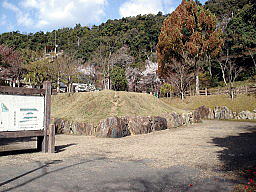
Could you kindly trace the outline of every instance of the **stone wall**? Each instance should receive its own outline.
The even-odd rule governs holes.
[[[256,109],[252,112],[248,111],[243,111],[239,113],[232,112],[230,109],[224,106],[222,107],[216,107],[213,109],[203,106],[202,106],[195,110],[195,111],[182,114],[174,113],[167,113],[162,115],[162,117],[158,116],[148,116],[144,117],[140,116],[134,117],[110,117],[104,120],[100,121],[97,127],[87,123],[80,123],[62,120],[63,119],[56,119],[54,122],[56,128],[56,132],[60,134],[67,134],[82,135],[104,137],[114,138],[118,138],[127,136],[132,135],[145,134],[153,132],[167,129],[176,128],[182,126],[201,122],[201,119],[214,119],[223,120],[227,119],[256,120]]]
[[[200,119],[208,119],[227,120],[233,119],[244,120],[256,120],[256,110],[252,111],[254,112],[247,111],[243,111],[239,113],[233,112],[227,107],[225,106],[220,107],[218,106],[213,109],[203,106],[202,106],[197,109],[196,109],[194,113],[198,115]]]
[[[90,124],[84,123],[79,123],[67,121],[60,119],[56,119],[54,122],[56,128],[56,132],[60,134],[88,135],[88,136],[92,135],[100,137],[118,138],[127,136],[132,135],[145,134],[157,131],[179,127],[184,125],[188,125],[196,122],[200,122],[200,118],[199,115],[192,112],[188,113],[180,114],[176,113],[164,114],[163,117],[155,116],[149,116],[143,117],[139,116],[135,117],[110,117],[104,120],[100,121],[98,125],[94,126]]]

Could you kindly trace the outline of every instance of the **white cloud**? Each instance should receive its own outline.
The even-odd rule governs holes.
[[[11,10],[15,12],[19,12],[20,11],[19,8],[12,4],[7,1],[4,1],[2,5],[4,8]]]
[[[17,24],[21,26],[25,26],[27,27],[32,25],[33,24],[33,20],[32,19],[29,15],[29,14],[22,11],[21,9],[14,5],[6,1],[4,1],[2,5],[5,9],[8,9],[14,12],[15,12],[16,16]]]
[[[2,5],[5,8],[15,12],[16,16],[17,24],[23,26],[28,27],[32,27],[37,28],[41,30],[49,30],[57,28],[66,27],[71,27],[79,23],[85,25],[92,24],[99,21],[104,16],[105,12],[104,8],[107,3],[107,0],[22,0],[19,5],[12,4],[5,0]]]
[[[171,0],[128,0],[124,3],[123,3],[119,9],[119,13],[121,17],[135,16],[141,14],[141,15],[148,14],[156,14],[160,11],[164,13],[168,13],[174,10],[173,5],[173,1]]]
[[[22,3],[23,7],[32,8],[36,8],[37,6],[38,5],[36,0],[24,0]]]
[[[4,14],[3,14],[0,19],[0,26],[3,26],[7,24],[7,16]]]

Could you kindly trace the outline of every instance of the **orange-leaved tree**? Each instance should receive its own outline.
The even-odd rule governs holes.
[[[182,2],[175,11],[170,14],[165,20],[162,27],[157,47],[158,65],[158,73],[161,77],[173,82],[171,83],[181,86],[181,80],[187,79],[187,81],[192,78],[184,78],[192,75],[192,72],[196,80],[196,92],[199,93],[199,79],[198,75],[201,68],[203,60],[207,57],[213,58],[219,55],[222,49],[223,44],[222,31],[217,29],[217,23],[216,18],[210,11],[205,9],[192,0],[182,0]],[[187,87],[188,82],[183,82],[182,91]],[[179,74],[176,74],[178,70]],[[179,78],[174,78],[175,76]]]

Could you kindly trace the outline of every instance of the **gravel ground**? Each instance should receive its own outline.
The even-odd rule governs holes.
[[[118,191],[123,187],[120,191],[223,191],[229,191],[236,181],[235,172],[243,166],[249,166],[256,162],[256,152],[255,148],[256,144],[256,123],[224,121],[204,121],[203,123],[181,128],[157,132],[145,135],[132,136],[119,139],[99,138],[83,136],[56,135],[56,145],[57,153],[51,154],[36,153],[32,148],[36,145],[35,140],[26,139],[21,142],[17,140],[2,140],[0,147],[0,191],[2,186],[2,191],[55,191],[55,188],[45,190],[42,186],[34,189],[33,186],[37,186],[41,178],[27,183],[22,179],[16,177],[27,171],[43,167],[50,167],[47,171],[49,172],[60,169],[59,175],[54,176],[59,178],[76,173],[73,178],[78,178],[68,184],[62,181],[56,179],[54,187],[59,186],[58,191],[82,191],[87,190],[94,191]],[[87,186],[82,186],[86,182],[82,181],[86,174],[78,174],[81,170],[88,174],[93,171],[94,179],[90,173],[91,180],[87,181]],[[178,183],[183,183],[174,190],[174,184],[169,185],[175,180]],[[29,173],[24,176],[29,177],[37,178],[35,173]],[[108,175],[109,180],[105,180],[99,179],[99,176]],[[71,169],[70,165],[80,165],[81,162],[84,165]],[[68,185],[77,186],[77,189],[67,189]],[[161,182],[172,176],[176,176],[174,180],[170,179],[166,182]],[[23,149],[31,149],[27,151],[20,151],[6,152],[12,150],[20,150]],[[146,188],[145,181],[151,183],[150,187]],[[142,178],[144,179],[143,188],[141,183],[137,183]],[[92,162],[92,165],[84,164],[84,162]],[[168,186],[168,188],[159,187],[158,183],[162,186]],[[52,177],[45,177],[45,182]],[[61,168],[70,167],[66,171]],[[131,182],[133,187],[137,185],[137,188],[131,188]],[[204,186],[207,184],[208,190]],[[199,190],[199,186],[204,187]],[[224,185],[224,189],[219,187]],[[46,173],[46,175],[55,175]],[[189,185],[193,183],[196,185]]]

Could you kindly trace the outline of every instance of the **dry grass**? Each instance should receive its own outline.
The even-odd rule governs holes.
[[[55,118],[61,118],[78,122],[86,122],[94,124],[99,122],[99,121],[108,117],[119,116],[155,116],[160,115],[164,113],[171,112],[177,112],[181,113],[185,111],[183,111],[171,106],[164,102],[153,96],[148,94],[136,93],[121,92],[107,91],[100,91],[102,92],[83,93],[65,94],[61,94],[53,96],[52,105],[52,116]]]
[[[256,97],[252,95],[251,96],[245,95],[239,95],[232,101],[230,97],[227,95],[215,95],[213,96],[195,96],[187,97],[183,102],[181,99],[177,98],[172,99],[170,98],[166,98],[160,99],[163,101],[169,104],[174,107],[186,110],[192,110],[197,108],[203,105],[207,107],[213,108],[216,106],[226,106],[230,109],[235,112],[240,112],[246,110],[252,111],[256,109]]]

